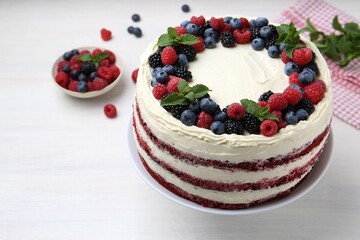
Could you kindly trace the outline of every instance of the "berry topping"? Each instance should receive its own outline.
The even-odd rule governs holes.
[[[191,23],[195,24],[200,27],[205,25],[206,20],[205,19],[202,15],[198,17],[194,16],[192,16],[190,20],[191,22]]]
[[[298,77],[300,83],[304,85],[308,84],[314,81],[315,77],[316,77],[316,73],[311,69],[306,67],[307,68],[304,68],[301,72]]]
[[[210,20],[210,24],[213,29],[219,31],[221,31],[224,27],[224,19],[222,18],[218,18],[212,17]]]
[[[318,82],[314,82],[304,87],[304,92],[305,90],[304,97],[309,100],[314,104],[316,104],[321,101],[324,96],[325,92],[324,86],[320,83]]]
[[[258,101],[268,101],[269,97],[274,94],[273,92],[269,90],[270,91],[265,92],[259,97]]]
[[[213,133],[218,135],[226,133],[225,132],[225,128],[224,123],[223,123],[219,121],[214,121],[212,124],[211,122],[210,129]]]
[[[273,110],[280,110],[278,111],[285,109],[288,104],[288,103],[284,95],[280,93],[274,93],[269,97],[268,102],[269,107]]]
[[[164,66],[163,62],[162,64],[161,54],[158,52],[151,54],[148,59],[149,60],[149,64],[151,68],[155,68]]]
[[[252,40],[251,45],[254,50],[259,51],[263,49],[264,49],[265,45],[265,41],[261,38],[256,38]]]
[[[190,126],[195,125],[197,121],[197,117],[196,113],[192,112],[194,111],[189,110],[185,110],[181,113],[180,117],[180,121],[184,124],[188,126]]]
[[[109,118],[115,118],[117,114],[117,111],[115,105],[111,104],[106,104],[104,107],[104,111],[105,115]]]
[[[173,47],[168,46],[166,47],[165,47],[161,53],[161,58],[162,64],[167,65],[171,65],[175,63],[177,59],[177,55]]]
[[[190,45],[181,45],[178,49],[179,53],[180,53],[185,55],[187,60],[189,61],[193,61],[195,59],[196,55],[196,50]]]
[[[268,47],[268,55],[272,58],[278,58],[280,54],[280,51],[278,46],[276,45],[272,45]]]
[[[98,74],[100,78],[109,82],[111,82],[111,81],[113,77],[111,70],[107,67],[99,67],[97,71]]]
[[[260,128],[261,134],[268,137],[275,135],[278,131],[278,125],[275,121],[267,119],[261,123]]]
[[[166,111],[170,112],[173,117],[177,119],[180,119],[182,112],[186,110],[187,108],[187,106],[183,105],[174,105],[172,106],[166,106],[164,107]]]
[[[312,114],[315,109],[313,104],[312,103],[312,102],[305,98],[302,98],[296,106],[295,104],[295,108],[298,109],[303,109],[310,115]]]
[[[175,76],[171,76],[170,74],[169,79],[166,85],[167,89],[169,93],[178,92],[178,84],[181,79],[181,78]]]
[[[293,73],[296,72],[300,72],[300,67],[295,63],[291,61],[287,63],[286,62],[284,70],[286,75],[289,76]]]
[[[225,132],[228,134],[235,134],[242,135],[244,130],[243,126],[242,125],[239,121],[236,121],[231,119],[227,119],[224,123],[225,128]]]
[[[185,68],[186,67],[180,66],[178,67],[177,68],[175,74],[178,77],[188,81],[192,79],[192,73]]]
[[[58,84],[64,88],[68,88],[67,87],[69,83],[69,79],[68,75],[64,72],[58,72],[55,77],[55,80]]]
[[[233,103],[229,105],[227,109],[227,116],[231,119],[238,121],[244,117],[245,115],[245,110],[243,106],[239,103]]]
[[[157,83],[153,89],[152,92],[155,98],[160,100],[161,99],[166,95],[169,93],[167,89],[166,85],[159,83]]]
[[[289,104],[294,105],[298,103],[302,97],[302,91],[299,89],[294,88],[289,86],[283,91],[283,95]],[[276,110],[280,110],[282,109],[278,109]]]
[[[200,105],[201,109],[205,112],[210,114],[214,114],[217,110],[218,109],[218,105],[210,98],[203,98],[202,100],[201,98]]]
[[[101,38],[105,41],[106,41],[110,40],[112,36],[112,32],[104,28],[102,28],[100,32],[101,34]]]
[[[235,40],[231,32],[223,32],[220,37],[221,42],[224,47],[228,48],[230,47],[234,47],[235,45]]]
[[[199,113],[198,120],[196,124],[196,126],[200,127],[201,128],[209,129],[211,124],[213,121],[213,119],[211,115],[203,111]]]
[[[244,117],[242,118],[241,122],[245,130],[251,134],[259,134],[260,132],[260,128],[261,122],[258,118],[253,115],[249,113],[246,113]]]
[[[292,58],[295,63],[300,66],[303,66],[309,63],[312,59],[312,53],[311,49],[307,48],[298,48],[293,51]]]
[[[302,84],[299,80],[299,73],[297,72],[293,72],[295,73],[290,74],[289,79],[289,83],[290,85],[294,84],[300,86],[300,87],[304,87],[305,85]]]
[[[93,89],[96,90],[100,90],[106,87],[107,85],[108,87],[108,82],[104,80],[101,78],[95,78],[93,81]]]
[[[68,86],[68,90],[75,92],[78,92],[77,87],[77,86],[79,82],[80,81],[70,81],[69,85]]]
[[[280,55],[281,59],[283,62],[283,63],[287,64],[287,63],[292,61],[292,59],[287,56],[285,50],[283,50]]]
[[[299,120],[295,112],[291,111],[287,112],[285,115],[285,119],[287,123],[293,125],[297,124]]]
[[[251,33],[249,29],[240,29],[242,30],[237,29],[233,31],[233,35],[236,42],[236,43],[241,44],[249,43],[251,40]]]
[[[300,109],[296,111],[296,116],[297,116],[299,121],[303,120],[307,120],[309,116],[309,115],[307,111],[303,109]]]

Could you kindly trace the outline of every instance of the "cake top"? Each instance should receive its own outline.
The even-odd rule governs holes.
[[[267,19],[262,17],[250,20],[240,17],[211,18],[207,20],[202,16],[193,17],[174,28],[170,28],[153,43],[146,53],[146,67],[141,70],[153,95],[154,100],[173,116],[186,126],[194,126],[207,129],[216,135],[227,134],[245,135],[254,134],[261,134],[269,137],[278,133],[280,129],[306,121],[314,111],[318,103],[322,101],[328,90],[329,78],[328,70],[324,61],[316,47],[310,42],[300,38],[299,33],[292,24],[275,26],[269,23]]]

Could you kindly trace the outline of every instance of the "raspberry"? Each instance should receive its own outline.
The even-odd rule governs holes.
[[[108,59],[104,59],[100,61],[99,66],[102,67],[109,67],[110,65],[110,60]]]
[[[95,49],[94,51],[93,49],[92,56],[94,57],[101,53],[103,51],[100,49]]]
[[[283,50],[280,55],[281,59],[285,64],[291,61],[292,59],[287,56],[285,50]]]
[[[57,73],[55,77],[55,81],[61,86],[64,88],[68,88],[67,87],[69,83],[69,79],[68,75],[64,72],[61,71]]]
[[[299,73],[297,72],[292,73],[289,77],[289,84],[292,85],[290,84],[295,84],[301,87],[304,87],[305,85],[301,83],[300,82],[298,78]]]
[[[213,119],[211,115],[203,111],[201,112],[200,112],[196,126],[207,129],[209,129],[211,124],[213,121]]]
[[[153,89],[152,92],[155,98],[159,100],[163,98],[165,95],[169,93],[166,86],[164,84],[158,83],[157,83]]]
[[[319,79],[315,79],[314,82],[315,83],[316,83],[320,84],[323,88],[324,92],[326,91],[326,85],[324,81]]]
[[[181,78],[174,76],[170,75],[169,78],[169,79],[166,85],[167,89],[169,93],[178,92],[178,84],[181,79]]]
[[[95,78],[93,81],[93,89],[96,90],[100,90],[106,87],[107,85],[108,87],[108,82],[104,80],[101,78]]]
[[[74,55],[74,57],[73,55],[69,61],[71,66],[72,65],[78,63],[79,64],[82,62],[78,61],[78,57],[80,57],[78,55]]]
[[[278,93],[274,93],[269,97],[268,104],[272,110],[283,110],[288,104],[287,100],[286,99],[283,95],[284,94]]]
[[[222,28],[222,32],[232,32],[232,28],[230,24],[228,23],[224,23],[224,27]]]
[[[101,31],[100,30],[102,40],[107,41],[111,39],[111,35],[112,35],[111,31],[108,30],[104,28],[102,28]]]
[[[109,50],[104,50],[105,53],[109,54],[109,58],[108,58],[111,64],[114,64],[116,60],[115,54],[111,51]]]
[[[61,72],[62,71],[62,67],[66,65],[70,65],[71,64],[67,61],[60,61],[58,64],[57,68],[57,72]]]
[[[116,79],[117,79],[120,74],[121,71],[120,70],[117,66],[113,65],[112,65],[108,68],[112,73],[112,81]]]
[[[248,19],[241,17],[240,19],[242,23],[241,28],[245,28],[243,29],[248,28],[249,28],[249,23]]]
[[[325,90],[322,84],[318,82],[314,82],[304,87],[304,97],[310,101],[312,102],[310,103],[316,104],[321,101],[324,96]]]
[[[97,71],[98,74],[100,78],[101,78],[109,82],[111,82],[113,76],[111,70],[107,67],[99,67]]]
[[[260,107],[264,107],[268,106],[268,103],[265,101],[259,101],[258,104]]]
[[[282,122],[283,120],[282,116],[282,112],[280,111],[272,111],[271,113],[277,117],[278,118],[278,122]]]
[[[75,63],[71,65],[70,68],[71,71],[76,69],[79,70],[80,70],[81,66],[79,63]]]
[[[210,24],[213,29],[219,31],[221,31],[222,30],[224,26],[224,22],[223,18],[218,18],[212,17],[210,20]]]
[[[227,109],[227,116],[231,119],[238,121],[245,116],[245,110],[243,106],[239,103],[233,103],[229,105]]]
[[[87,82],[87,88],[88,92],[96,90],[94,88],[94,86],[93,82],[89,82],[91,81]]]
[[[161,53],[161,60],[164,65],[171,65],[175,63],[177,59],[177,56],[175,51],[173,47],[168,46],[166,47],[165,47]]]
[[[92,53],[88,50],[84,50],[80,51],[79,55],[82,56],[86,54],[90,54]]]
[[[285,121],[281,121],[283,122],[279,122],[278,125],[278,129],[284,128],[289,124]]]
[[[263,121],[260,126],[260,130],[262,134],[263,135],[269,137],[275,135],[278,131],[278,126],[276,122],[272,120],[267,119]]]
[[[241,44],[249,43],[251,40],[251,33],[249,29],[240,29],[242,30],[237,29],[235,31],[234,29],[233,35],[235,39],[236,43]]]
[[[205,48],[204,39],[198,36],[194,36],[199,40],[199,42],[191,45],[194,49],[196,52],[197,53],[202,52]]]
[[[303,66],[309,63],[312,59],[312,53],[311,49],[307,48],[297,48],[299,49],[295,49],[292,55],[292,58],[295,63],[300,66]]]
[[[283,92],[283,96],[284,96],[289,104],[294,105],[298,103],[302,97],[302,92],[298,89],[293,88],[291,87],[287,87]]]
[[[115,105],[111,104],[106,104],[104,107],[104,111],[105,115],[109,118],[115,118],[117,114],[117,111]]]
[[[196,17],[197,16],[192,16],[190,20],[191,22],[191,23],[195,24],[200,27],[205,25],[206,20],[205,20],[204,16],[200,15],[202,16]]]
[[[176,30],[178,35],[186,34],[187,32],[185,27],[178,26],[174,28],[176,29],[174,30]]]
[[[131,76],[133,81],[134,81],[135,84],[137,81],[138,74],[139,68],[137,68],[132,72],[132,76]]]
[[[77,88],[78,82],[79,81],[70,81],[69,85],[68,86],[68,90],[76,92],[78,92]]]

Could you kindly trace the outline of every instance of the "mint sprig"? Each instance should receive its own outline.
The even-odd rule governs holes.
[[[242,105],[245,109],[245,111],[253,115],[259,119],[261,121],[268,119],[278,121],[279,119],[273,114],[267,111],[269,110],[269,106],[263,107],[259,106],[256,102],[248,99],[242,99],[240,101]]]
[[[304,44],[300,42],[300,35],[304,30],[302,29],[298,31],[295,26],[293,22],[289,23],[291,24],[282,24],[276,27],[279,37],[276,43],[277,44],[285,43],[286,44],[286,48],[285,52],[288,57],[292,58],[292,54],[295,49],[305,47],[305,45]]]
[[[195,85],[191,87],[189,85],[184,79],[180,80],[178,84],[178,88],[179,92],[175,92],[168,95],[163,99],[161,101],[161,106],[166,106],[183,105],[187,105],[196,100],[197,99],[204,97],[209,91],[211,91],[209,88],[204,85],[200,84]]]
[[[198,43],[200,41],[194,35],[190,34],[186,34],[178,35],[178,34],[175,28],[169,27],[166,34],[162,34],[158,39],[158,43],[157,43],[159,47],[174,46],[181,44],[186,45],[190,45]]]
[[[92,61],[95,65],[97,69],[98,67],[100,62],[105,59],[110,57],[110,55],[109,54],[105,52],[102,52],[93,57],[90,53],[88,53],[78,57],[78,60],[82,62],[87,62]]]
[[[360,32],[359,25],[354,22],[349,22],[344,24],[343,26],[339,23],[338,16],[335,16],[333,19],[332,25],[334,32],[328,35],[321,31],[316,28],[311,22],[309,18],[306,21],[307,27],[302,30],[310,32],[310,40],[318,47],[321,52],[336,62],[342,67],[345,67],[353,60],[360,57]]]

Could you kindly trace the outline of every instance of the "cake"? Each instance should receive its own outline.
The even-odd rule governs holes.
[[[311,171],[322,153],[330,132],[330,126],[332,114],[332,101],[329,69],[319,51],[311,42],[295,34],[292,39],[280,44],[279,37],[295,26],[269,24],[267,18],[248,19],[244,17],[213,17],[206,20],[203,16],[195,17],[183,22],[178,27],[171,28],[148,46],[142,56],[137,81],[133,107],[133,131],[139,157],[146,169],[157,182],[174,194],[205,207],[225,209],[242,209],[278,199],[287,195],[301,183]],[[285,32],[281,32],[281,26],[285,26]],[[293,46],[292,54],[287,52]]]

